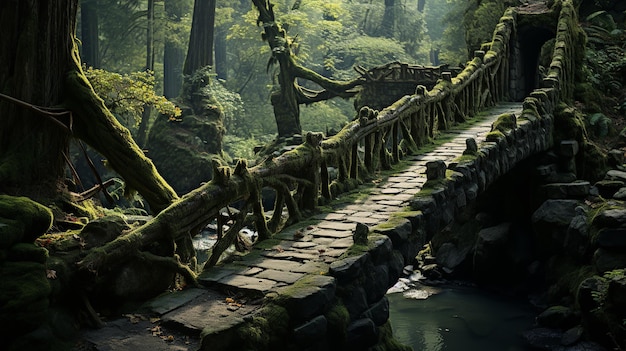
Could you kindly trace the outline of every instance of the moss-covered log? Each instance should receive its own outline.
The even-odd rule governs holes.
[[[159,174],[151,160],[147,158],[131,136],[130,131],[121,125],[105,106],[103,100],[98,97],[84,75],[79,64],[76,47],[73,52],[76,56],[73,69],[68,72],[65,85],[67,96],[65,104],[73,113],[74,119],[72,128],[74,135],[87,143],[107,158],[108,165],[119,174],[126,181],[126,191],[137,191],[143,196],[150,206],[152,213],[158,213],[168,206],[178,197],[174,191]]]
[[[261,205],[255,206],[259,202],[255,195],[260,193],[261,185],[278,183],[287,175],[293,180],[302,184],[302,192],[309,191],[317,192],[317,185],[307,181],[308,175],[300,174],[305,170],[310,169],[311,165],[319,164],[321,157],[321,135],[307,135],[307,143],[276,158],[267,161],[251,169],[247,169],[245,161],[240,161],[234,171],[225,166],[214,169],[214,179],[176,201],[160,213],[151,221],[114,240],[99,248],[93,249],[79,264],[79,268],[97,272],[103,268],[111,269],[122,264],[154,242],[166,239],[176,241],[207,224],[219,215],[219,210],[240,199],[247,199],[252,206],[256,221],[257,230],[260,236],[268,237],[269,233]],[[298,216],[299,212],[295,208],[290,210],[290,214]]]

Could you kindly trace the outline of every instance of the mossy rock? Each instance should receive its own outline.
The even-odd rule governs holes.
[[[0,280],[2,284],[0,291],[0,329],[8,335],[15,333],[22,334],[34,329],[44,321],[49,303],[48,297],[51,291],[50,285],[46,275],[46,268],[44,264],[33,262],[6,262],[0,269]]]
[[[8,260],[13,262],[24,261],[30,261],[45,264],[48,258],[48,250],[31,243],[18,243],[12,247],[8,252]]]
[[[583,143],[583,154],[584,160],[582,168],[580,172],[581,177],[594,182],[603,179],[609,168],[608,165],[608,155],[600,147],[590,142]]]
[[[212,177],[212,159],[217,155],[221,155],[222,149],[222,141],[225,131],[223,122],[224,114],[221,105],[213,96],[209,84],[211,77],[210,69],[202,69],[190,76],[186,76],[183,86],[182,101],[176,101],[182,109],[182,115],[178,121],[173,122],[162,116],[157,119],[150,131],[148,140],[149,156],[163,177],[180,194],[184,194],[198,187],[203,182],[209,181]]]
[[[25,223],[21,222],[21,221],[3,218],[0,218],[0,248],[9,248],[15,244],[21,241],[24,236],[25,228]]]
[[[198,187],[201,183],[210,181],[212,177],[212,160],[220,150],[214,145],[209,144],[209,141],[221,138],[220,126],[206,121],[196,116],[186,116],[183,122],[169,122],[161,118],[157,120],[151,130],[148,141],[149,155],[162,176],[179,194],[184,194]]]
[[[399,341],[393,338],[393,332],[392,327],[389,321],[388,322],[379,327],[378,328],[378,344],[370,348],[370,350],[375,351],[412,351],[413,349],[409,346],[401,344]]]
[[[560,105],[555,113],[554,125],[555,137],[555,142],[563,140],[575,140],[582,144],[584,136],[586,134],[584,120],[582,114],[575,108],[564,105]]]
[[[491,130],[494,131],[500,131],[504,133],[516,128],[517,126],[516,119],[516,115],[512,113],[507,113],[499,116],[493,124]]]
[[[492,131],[486,134],[486,138],[485,136],[487,142],[498,142],[503,139],[505,138],[505,136],[501,131],[497,130],[493,131]]]
[[[123,231],[131,228],[121,216],[109,215],[90,222],[82,229],[81,234],[85,241],[88,248],[91,248],[101,246],[113,240],[123,233]]]
[[[248,318],[236,328],[230,328],[217,333],[213,333],[207,329],[203,330],[201,337],[203,341],[203,349],[209,349],[215,351],[242,350],[295,350],[293,346],[288,343],[287,339],[287,335],[290,331],[289,326],[289,316],[285,308],[272,303],[265,306],[252,318]]]
[[[36,238],[40,236],[50,229],[53,220],[53,216],[50,209],[26,197],[17,197],[5,195],[0,195],[0,233],[6,233],[10,235],[0,239],[0,247],[8,247],[17,242],[33,242]],[[24,232],[20,234],[21,225]],[[21,223],[20,226],[17,222]]]
[[[341,345],[345,343],[346,338],[347,334],[346,335],[347,328],[350,323],[350,316],[348,311],[344,304],[339,301],[334,303],[324,315],[327,320],[328,324],[328,329],[329,337],[333,343]]]

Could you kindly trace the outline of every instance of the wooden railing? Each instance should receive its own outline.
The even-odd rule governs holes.
[[[431,91],[422,86],[417,87],[414,95],[406,96],[379,112],[365,107],[358,112],[356,120],[346,126],[337,134],[327,139],[320,133],[308,133],[305,142],[291,150],[274,157],[269,157],[250,169],[245,160],[239,161],[235,168],[214,164],[213,179],[185,196],[164,210],[153,220],[123,237],[108,244],[105,248],[86,257],[80,265],[95,271],[113,262],[122,262],[142,242],[149,242],[154,235],[165,230],[176,240],[196,233],[208,224],[217,220],[219,236],[205,269],[215,264],[223,251],[234,242],[240,229],[252,224],[258,232],[261,240],[266,239],[286,225],[299,221],[307,211],[313,211],[319,204],[355,187],[370,174],[382,169],[388,169],[405,155],[436,137],[438,130],[446,129],[473,116],[484,107],[507,99],[509,92],[509,67],[512,35],[516,30],[517,12],[508,8],[496,28],[491,42],[485,45],[456,77],[446,72]],[[577,54],[575,42],[580,41],[582,37],[576,25],[576,12],[570,0],[562,1],[552,62],[541,88],[533,90],[524,101],[524,116],[532,114],[536,119],[553,113],[555,105],[560,101],[569,101],[572,96]],[[269,196],[273,200],[274,206],[263,206]],[[265,212],[267,207],[272,207],[269,219]],[[239,208],[239,212],[224,210],[231,207]]]
[[[419,85],[414,95],[403,97],[392,105],[378,112],[364,106],[358,113],[357,118],[332,137],[325,139],[321,133],[308,133],[305,142],[282,154],[268,158],[250,169],[244,159],[233,169],[228,166],[214,165],[214,178],[159,214],[151,226],[160,227],[167,226],[173,237],[180,237],[179,231],[194,232],[217,219],[220,228],[219,239],[204,269],[215,264],[222,252],[236,240],[237,232],[244,226],[253,224],[261,240],[266,239],[286,225],[299,221],[308,212],[315,210],[319,203],[327,201],[341,193],[356,188],[360,181],[382,169],[389,169],[405,155],[436,137],[438,131],[470,118],[483,108],[507,99],[509,91],[509,69],[511,36],[516,32],[516,9],[508,9],[495,29],[492,42],[485,45],[455,78],[447,72],[431,91]],[[558,25],[557,42],[551,67],[541,89],[536,89],[524,100],[524,107],[542,113],[552,113],[545,108],[571,96],[574,73],[572,28],[575,11],[569,0],[565,0]],[[96,266],[104,259],[112,260],[124,258],[124,252],[120,251],[119,255],[108,255],[87,260],[90,266]],[[240,209],[237,214],[223,210],[232,206]],[[152,231],[151,227],[142,228],[143,236]],[[222,224],[228,224],[228,231],[221,233]],[[274,206],[267,206],[268,198],[272,199]],[[264,213],[270,207],[271,215]]]
[[[454,79],[451,73],[443,71],[441,80],[430,90],[418,85],[414,95],[404,97],[380,112],[366,107],[361,108],[355,120],[343,128],[338,134],[326,139],[321,134],[309,133],[305,142],[292,150],[266,160],[249,170],[242,161],[233,171],[227,167],[215,167],[213,180],[186,196],[197,196],[202,204],[203,219],[210,220],[219,217],[220,209],[237,203],[243,215],[231,219],[230,230],[223,235],[214,250],[214,256],[233,242],[236,232],[246,223],[253,223],[261,239],[267,238],[282,227],[303,218],[303,212],[315,210],[318,203],[330,200],[341,193],[356,188],[363,179],[381,169],[389,169],[403,157],[435,138],[439,129],[446,129],[473,116],[484,107],[494,104],[507,98],[509,85],[509,44],[516,25],[516,14],[514,9],[508,9],[495,29],[492,42],[484,46],[485,51],[476,51],[475,56]],[[262,204],[262,189],[273,189],[270,193],[275,198],[271,216],[268,221]],[[209,266],[217,262],[217,256],[209,259]]]

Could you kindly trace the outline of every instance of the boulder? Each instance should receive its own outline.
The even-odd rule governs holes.
[[[589,195],[590,188],[591,186],[589,182],[585,181],[575,181],[577,182],[565,183],[553,183],[542,186],[542,189],[546,198],[553,199],[572,199],[583,198]]]
[[[567,231],[573,218],[578,215],[577,208],[581,204],[577,200],[547,200],[534,212],[531,218],[532,224],[534,231],[538,254],[542,258],[548,257],[555,253],[562,251]]]
[[[37,238],[46,232],[52,226],[53,216],[52,211],[48,208],[26,197],[17,197],[6,195],[0,195],[0,248],[8,248],[18,242],[32,243]]]
[[[580,314],[573,310],[572,308],[564,306],[552,306],[547,309],[537,316],[537,323],[543,327],[556,329],[565,330],[569,329],[579,324],[580,320]]]
[[[131,229],[126,222],[121,216],[111,215],[96,219],[90,222],[82,229],[81,234],[88,249],[101,246],[113,240],[122,234],[123,230]]]
[[[598,248],[594,253],[593,258],[593,263],[595,268],[597,272],[602,273],[617,269],[626,267],[626,253],[616,252],[602,248]]]
[[[594,219],[592,224],[598,227],[607,227],[614,228],[626,225],[626,208],[612,208],[600,212]]]
[[[572,219],[568,228],[567,228],[564,246],[568,252],[577,258],[585,258],[590,249],[590,242],[589,227],[586,214],[581,209],[581,213]]]
[[[137,301],[153,297],[166,290],[172,284],[174,277],[174,272],[166,270],[163,266],[159,265],[140,259],[135,259],[127,264],[117,273],[108,286],[103,288],[110,291],[111,296],[130,301]]]

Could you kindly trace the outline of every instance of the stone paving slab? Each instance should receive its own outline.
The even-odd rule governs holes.
[[[255,266],[266,269],[271,269],[288,272],[297,272],[297,269],[303,264],[301,263],[288,260],[276,259],[271,259],[269,258],[255,264]]]
[[[147,302],[143,307],[157,314],[162,315],[173,310],[206,293],[204,289],[193,288],[185,290],[165,293]]]
[[[319,229],[312,234],[316,237],[323,237],[336,239],[340,239],[348,237],[351,237],[352,233],[351,231],[342,231],[330,229]],[[339,223],[348,225],[354,229],[355,225],[351,223]]]
[[[156,326],[148,320],[141,320],[134,323],[127,318],[120,318],[120,319],[106,323],[105,327],[96,330],[88,331],[82,334],[75,350],[80,349],[88,350],[109,351],[127,350],[138,351],[187,351],[198,350],[200,345],[200,340],[199,335],[192,336],[173,331],[163,328],[159,328],[162,334],[154,336],[150,330]]]
[[[252,276],[239,275],[235,274],[224,277],[217,281],[218,286],[221,285],[227,287],[235,287],[239,290],[249,291],[251,294],[258,293],[264,293],[269,291],[276,287],[278,282],[273,280],[265,279]]]
[[[316,226],[320,228],[329,230],[338,231],[349,231],[354,230],[355,226],[351,224],[341,222],[329,221],[325,221],[318,223]],[[317,233],[322,230],[318,230],[320,229],[312,231],[314,235],[317,234]],[[355,215],[356,212],[351,214],[351,215]]]
[[[254,278],[261,278],[289,284],[295,283],[296,281],[304,276],[304,273],[297,273],[281,271],[269,269],[267,269],[254,276]]]
[[[189,330],[196,331],[198,335],[204,328],[209,327],[219,330],[225,330],[230,328],[243,322],[244,317],[251,314],[261,306],[257,305],[252,305],[228,303],[225,296],[211,291],[206,291],[204,294],[182,307],[166,314],[161,317],[161,321],[166,324],[179,325]]]

